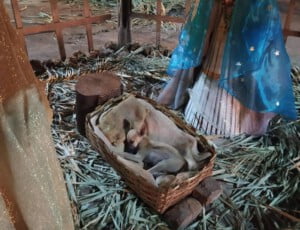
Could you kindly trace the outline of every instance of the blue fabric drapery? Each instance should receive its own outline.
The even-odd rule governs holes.
[[[282,33],[279,11],[276,0],[235,0],[235,4],[223,56],[221,74],[219,82],[219,86],[223,88],[247,107],[258,112],[272,112],[280,114],[289,119],[296,119],[297,115],[296,113],[290,73],[291,68],[289,58],[286,51]],[[177,70],[191,68],[200,65],[202,60],[202,53],[211,14],[214,3],[214,0],[201,0],[195,15],[190,15],[181,33],[178,46],[174,51],[168,70],[168,74],[173,75]]]
[[[204,0],[199,3],[197,9],[192,8],[189,16],[186,23],[183,28],[180,35],[179,39],[179,43],[172,55],[172,58],[168,68],[168,74],[172,76],[179,69],[188,69],[197,66],[201,61],[203,48],[209,24],[211,11],[212,11],[214,0]]]

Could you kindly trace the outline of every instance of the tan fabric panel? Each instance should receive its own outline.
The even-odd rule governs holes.
[[[38,81],[35,77],[23,48],[22,41],[11,25],[2,0],[0,1],[0,120],[0,229],[61,229],[63,230],[74,229],[71,210],[61,169],[58,162],[51,136],[49,123],[47,121],[47,103],[46,98]]]

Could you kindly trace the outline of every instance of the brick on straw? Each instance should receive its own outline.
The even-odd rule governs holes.
[[[221,183],[217,181],[211,177],[207,177],[209,178],[204,179],[195,189],[192,194],[192,196],[202,203],[201,204],[205,206],[211,203],[217,199],[221,195],[223,191]]]
[[[193,222],[198,216],[202,211],[203,207],[200,202],[195,199],[191,197],[188,197],[178,203],[167,210],[163,216],[165,220],[169,225],[172,229],[176,229],[178,230],[183,229]]]

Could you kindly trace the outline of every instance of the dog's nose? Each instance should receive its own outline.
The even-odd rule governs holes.
[[[125,146],[124,151],[129,153],[136,154],[138,150],[138,147],[136,147],[129,143],[125,143]]]

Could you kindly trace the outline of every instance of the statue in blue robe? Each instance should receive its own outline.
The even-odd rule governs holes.
[[[185,96],[189,87],[193,86],[193,95],[197,94],[205,88],[210,88],[207,99],[213,100],[213,104],[217,106],[220,93],[232,96],[230,108],[239,103],[244,113],[253,113],[245,123],[253,123],[251,119],[261,121],[257,117],[261,118],[264,123],[264,128],[256,132],[254,127],[248,131],[240,127],[238,133],[245,132],[250,134],[257,133],[265,133],[268,121],[277,113],[288,119],[296,119],[297,115],[295,105],[290,74],[291,67],[289,58],[285,48],[281,25],[279,12],[276,0],[236,0],[231,4],[225,4],[229,1],[213,0],[201,0],[191,8],[190,14],[180,34],[178,46],[174,51],[169,65],[168,72],[173,77],[158,99],[159,102],[178,108],[185,103]],[[193,107],[199,107],[196,112],[206,121],[208,116],[218,116],[217,121],[224,118],[218,114],[217,107],[205,112],[210,103],[206,106],[198,106],[201,100],[193,96]],[[204,81],[200,79],[205,77],[205,82],[196,89],[195,82]],[[214,96],[208,96],[218,88]],[[252,126],[262,127],[259,122]],[[203,97],[200,93],[197,97]]]

